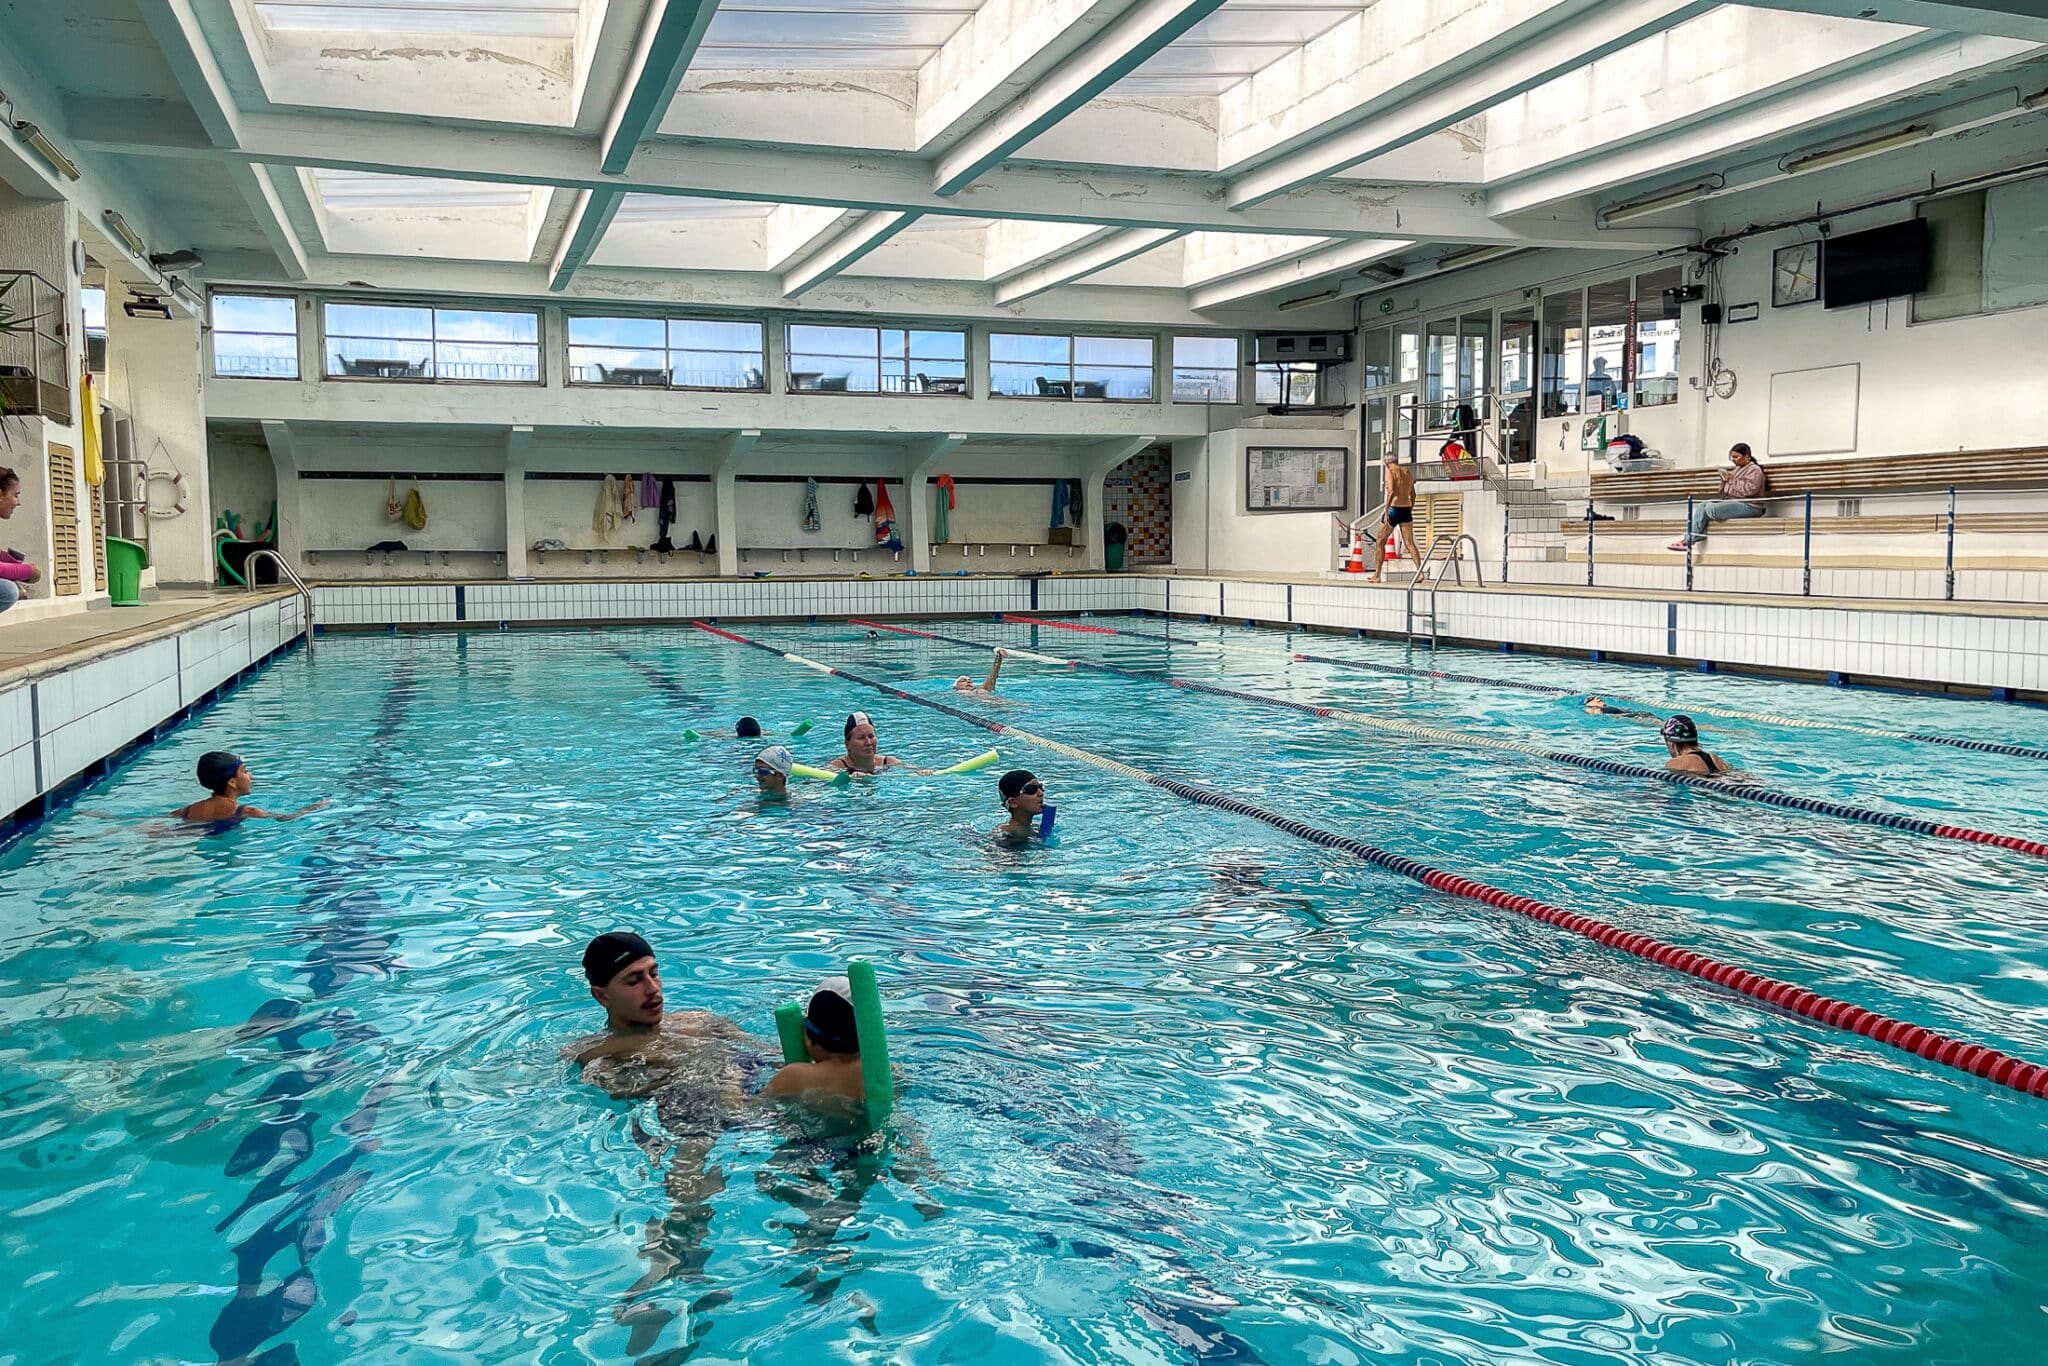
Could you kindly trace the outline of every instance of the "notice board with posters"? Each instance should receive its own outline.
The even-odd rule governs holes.
[[[1306,447],[1256,446],[1246,449],[1246,510],[1253,512],[1344,512],[1348,504],[1348,449],[1344,447]]]

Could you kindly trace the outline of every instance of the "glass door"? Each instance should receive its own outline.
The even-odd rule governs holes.
[[[1535,435],[1534,382],[1537,319],[1533,307],[1503,310],[1500,319],[1498,399],[1496,403],[1503,454],[1510,465],[1534,461]]]

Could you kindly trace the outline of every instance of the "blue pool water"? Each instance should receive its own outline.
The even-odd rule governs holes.
[[[994,777],[883,779],[765,809],[752,798],[743,744],[680,738],[750,711],[776,730],[816,717],[798,757],[823,763],[850,708],[874,714],[887,751],[940,767],[992,743],[973,726],[687,629],[339,639],[282,661],[0,857],[0,1363],[633,1361],[1663,1363],[1835,1359],[2008,1364],[2038,1356],[2048,1144],[2042,1104],[1961,1077],[1057,754],[994,741],[1045,778],[1062,814],[1052,846],[996,848]],[[2037,1061],[2048,1059],[2048,899],[2037,860],[1491,752],[1412,741],[1250,703],[1015,661],[992,717]],[[648,1105],[608,1100],[559,1061],[560,1046],[600,1022],[575,968],[586,937],[636,926],[662,951],[671,1005],[719,1011],[768,1041],[772,1010],[858,954],[878,963],[903,1087],[892,1131],[864,1144],[785,1116],[746,1114],[724,1132],[691,1199],[671,1199]],[[1281,634],[1111,619],[1184,644],[954,622],[946,633],[1592,754],[1660,761],[1654,733],[1534,694],[1219,653],[1200,641],[1287,645]],[[1711,744],[1779,788],[2038,838],[2048,829],[2048,765],[1854,735],[1730,721]],[[1642,697],[2033,744],[2040,714],[2009,706],[1471,654],[1452,667]],[[756,626],[752,636],[934,698],[986,653],[838,627]],[[336,803],[303,823],[167,836],[146,819],[193,797],[191,763],[216,746],[244,753],[266,804]],[[1317,636],[1316,653],[1404,663],[1399,647]]]

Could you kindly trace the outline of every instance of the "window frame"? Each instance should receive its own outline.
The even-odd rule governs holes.
[[[726,317],[689,313],[609,311],[605,312],[564,309],[561,313],[559,357],[562,368],[563,387],[602,390],[641,388],[662,391],[749,394],[770,393],[767,346],[768,319],[760,317]],[[680,384],[675,381],[677,355],[730,354],[727,350],[700,348],[678,349],[672,342],[674,323],[751,324],[760,331],[755,369],[761,376],[760,384],[733,386]],[[574,353],[578,349],[659,351],[663,358],[664,383],[660,385],[621,385],[577,378]],[[662,335],[659,347],[606,346],[599,343],[581,343],[570,340],[576,320],[607,322],[644,322],[660,324]]]
[[[1239,406],[1244,388],[1245,348],[1243,335],[1236,333],[1176,333],[1168,335],[1167,362],[1168,380],[1166,401],[1173,404]],[[1182,366],[1177,353],[1181,340],[1198,341],[1230,341],[1233,345],[1235,361],[1228,369],[1231,376],[1231,393],[1226,397],[1181,398],[1178,392],[1178,377],[1183,368],[1197,372],[1220,372],[1227,367],[1200,365]]]
[[[300,323],[299,294],[271,291],[237,289],[210,291],[207,298],[206,323],[208,377],[217,379],[298,382],[304,379]],[[220,331],[214,323],[214,301],[223,297],[241,299],[270,299],[287,301],[291,304],[292,323],[292,373],[288,375],[252,375],[221,372],[218,365],[219,353],[215,339]],[[252,332],[241,329],[227,329],[228,335],[261,336],[283,336],[283,333]]]
[[[1093,330],[1006,330],[999,332],[992,329],[988,333],[989,398],[1033,402],[1076,402],[1156,405],[1160,403],[1158,378],[1160,353],[1159,334],[1152,332],[1117,332]],[[1074,374],[1084,366],[1076,359],[1077,343],[1085,339],[1116,341],[1145,341],[1150,349],[1150,397],[1122,398],[1106,395],[1100,398],[1080,398],[1076,392],[1079,386]],[[994,352],[997,337],[1047,337],[1064,339],[1067,343],[1066,380],[1069,390],[1066,395],[1010,393],[999,392],[995,376],[997,367],[1031,364],[1035,362],[998,360]],[[1094,362],[1087,368],[1135,371],[1141,367]]]
[[[966,326],[921,326],[912,321],[886,320],[873,322],[807,318],[784,319],[783,354],[784,394],[811,396],[821,395],[919,399],[972,397],[971,376],[971,336]],[[870,390],[801,388],[795,384],[793,358],[800,353],[792,333],[802,327],[873,333],[876,387]],[[943,374],[926,377],[960,382],[956,391],[912,388],[911,383],[920,365],[958,367],[959,375]],[[958,337],[960,357],[919,355],[914,338],[919,335]],[[891,364],[901,365],[903,388],[889,389]],[[890,349],[886,342],[890,333],[902,335],[901,351]],[[802,354],[823,356],[829,353],[806,349]],[[866,359],[838,355],[836,359]]]
[[[318,320],[322,382],[394,384],[434,384],[545,388],[548,383],[546,357],[549,331],[543,307],[454,307],[415,298],[384,298],[366,299],[350,296],[319,297]],[[536,337],[532,343],[515,342],[502,345],[533,348],[535,376],[531,379],[446,378],[436,374],[409,376],[348,375],[328,373],[329,343],[333,335],[328,328],[328,311],[334,307],[383,307],[426,310],[433,333],[430,338],[402,338],[407,341],[427,340],[429,347],[429,363],[436,371],[441,366],[439,320],[441,314],[502,314],[533,317]],[[486,344],[450,339],[446,344],[454,346]],[[359,340],[376,341],[383,339],[365,336]]]

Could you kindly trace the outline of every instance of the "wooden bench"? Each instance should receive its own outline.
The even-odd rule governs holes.
[[[1851,534],[1880,535],[1946,534],[1946,513],[1924,513],[1815,517],[1811,526],[1816,535]],[[2048,531],[2048,512],[1965,513],[1956,515],[1956,531],[1983,534],[2037,534]],[[1796,513],[1716,522],[1709,527],[1711,537],[1802,534],[1805,520]],[[1635,535],[1674,538],[1687,529],[1683,518],[1595,521],[1594,536]],[[1588,530],[1584,518],[1560,524],[1564,535],[1583,537]]]
[[[1907,489],[1983,488],[2005,486],[2048,485],[2048,447],[1799,461],[1765,464],[1770,486],[1766,498],[1795,497],[1809,492],[1830,494]],[[1719,498],[1721,466],[1711,468],[1622,473],[1595,473],[1591,481],[1594,500],[1610,503],[1681,502],[1689,496]]]

